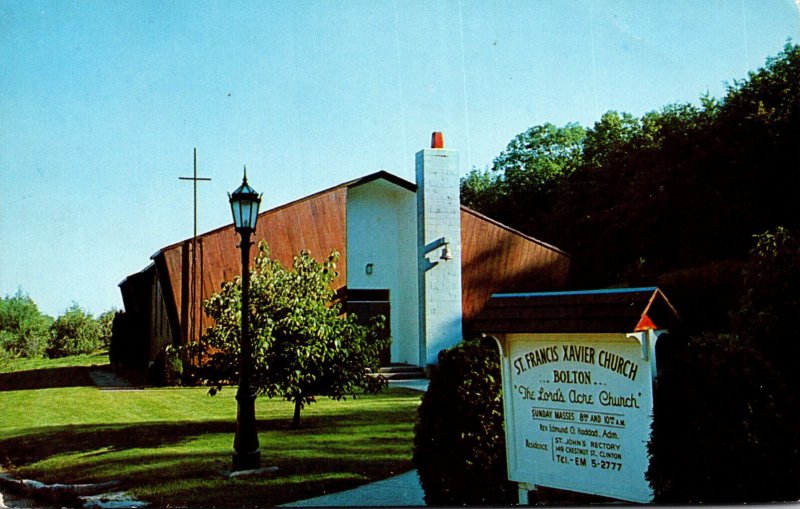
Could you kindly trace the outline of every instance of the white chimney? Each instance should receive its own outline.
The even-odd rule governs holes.
[[[434,131],[430,149],[423,149],[416,154],[417,212],[419,265],[418,263],[419,287],[420,365],[438,364],[438,354],[441,350],[458,344],[462,338],[461,261],[461,237],[458,152],[444,149],[442,133]]]

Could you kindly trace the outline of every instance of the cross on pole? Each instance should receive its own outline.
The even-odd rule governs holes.
[[[196,268],[197,264],[196,260],[197,244],[197,181],[210,181],[212,178],[200,177],[197,176],[197,151],[195,146],[194,151],[194,162],[193,166],[194,170],[192,177],[179,177],[179,180],[188,180],[193,181],[194,192],[193,209],[193,229],[192,246],[190,299],[191,297],[191,312],[189,336],[187,339],[194,339],[194,334],[196,318],[197,299],[196,290]],[[202,293],[202,285],[201,287],[201,295]]]

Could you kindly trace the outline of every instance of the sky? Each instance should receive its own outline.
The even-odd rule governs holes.
[[[203,232],[232,222],[227,193],[239,186],[245,164],[250,185],[263,194],[262,211],[381,169],[414,181],[414,153],[429,146],[432,131],[443,131],[446,148],[459,150],[461,175],[473,168],[488,168],[513,137],[535,125],[577,123],[590,128],[609,109],[640,115],[678,101],[698,104],[701,94],[723,97],[727,85],[764,65],[766,57],[778,55],[789,38],[800,43],[800,0],[590,0],[426,1],[376,0],[243,2],[239,1],[70,1],[0,0],[0,298],[21,291],[35,300],[42,312],[58,317],[74,302],[94,314],[122,306],[118,283],[146,267],[157,250],[193,235],[193,185],[182,178],[193,174],[193,149],[197,149],[198,176],[213,179],[198,183],[198,231]]]

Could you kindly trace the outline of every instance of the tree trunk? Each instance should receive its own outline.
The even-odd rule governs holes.
[[[300,429],[300,416],[302,405],[302,398],[298,397],[295,401],[294,416],[293,414],[292,427],[294,429]]]

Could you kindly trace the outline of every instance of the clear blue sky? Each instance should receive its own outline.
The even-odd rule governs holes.
[[[331,2],[73,1],[0,0],[0,297],[23,288],[47,314],[59,315],[74,301],[95,314],[122,304],[117,284],[128,275],[144,268],[158,248],[192,236],[192,185],[177,178],[192,175],[192,149],[197,146],[199,175],[214,179],[199,185],[200,232],[231,222],[226,193],[239,185],[244,164],[252,186],[263,193],[268,208],[383,168],[412,181],[414,153],[429,144],[431,131],[443,130],[447,147],[461,151],[461,172],[486,167],[515,135],[536,124],[577,122],[589,127],[608,109],[640,114],[674,102],[696,102],[705,91],[721,98],[726,86],[778,53],[789,37],[800,42],[800,17],[796,0],[534,1],[432,1],[376,0]]]

